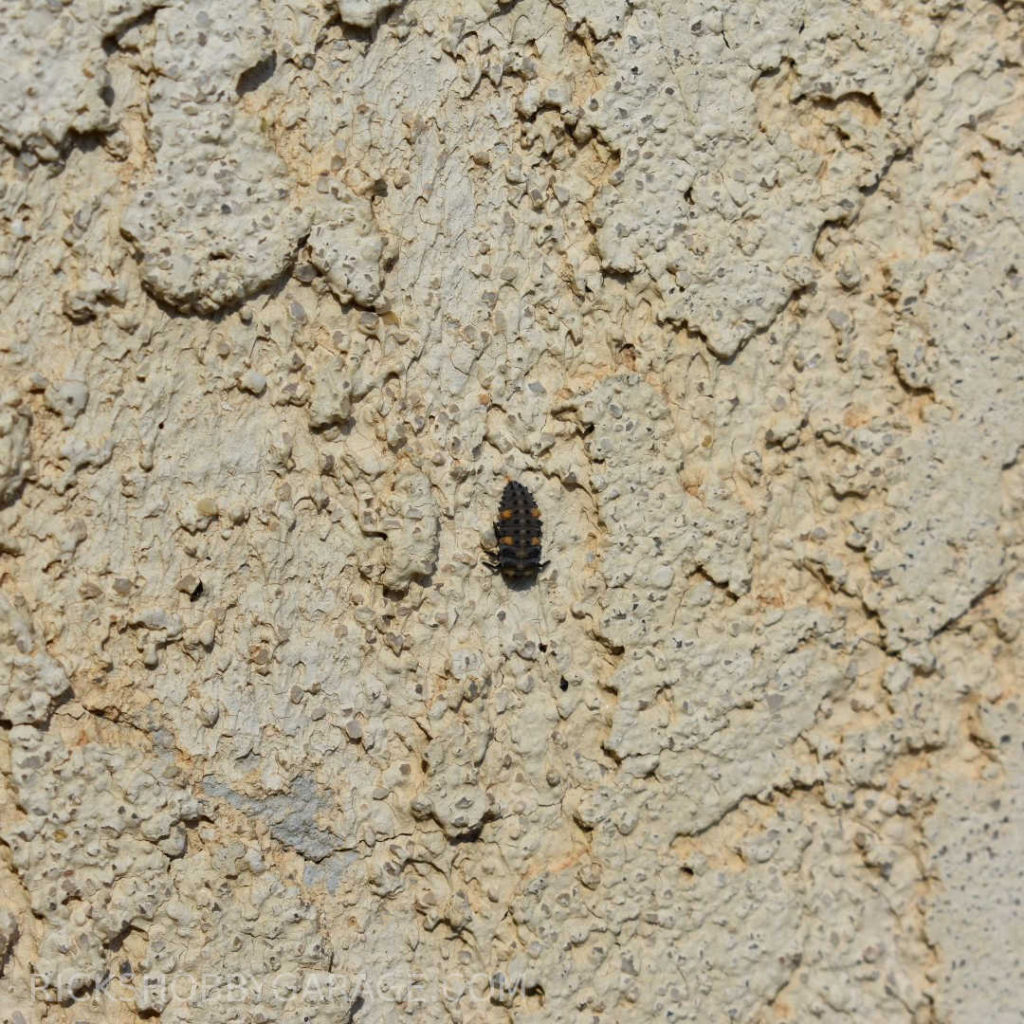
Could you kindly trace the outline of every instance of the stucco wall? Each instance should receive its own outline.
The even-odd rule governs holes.
[[[0,1021],[170,1021],[822,1021],[1011,1023],[1021,1015],[1022,711],[1024,324],[1023,7],[1019,2],[574,0],[336,1],[9,0],[3,11],[0,120]],[[532,586],[510,587],[481,564],[506,475],[532,488],[543,516],[545,570]]]

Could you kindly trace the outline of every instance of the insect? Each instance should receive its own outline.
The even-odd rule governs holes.
[[[492,561],[484,563],[493,572],[500,573],[506,581],[517,579],[533,579],[549,562],[541,562],[541,540],[542,528],[540,511],[530,491],[522,484],[510,480],[506,483],[502,496],[497,518],[493,526],[498,545]]]

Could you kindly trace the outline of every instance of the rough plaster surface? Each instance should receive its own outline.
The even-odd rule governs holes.
[[[781,3],[596,0],[101,3],[10,0],[2,29],[10,55],[0,73],[0,901],[0,1021],[339,1021],[1019,1021],[1024,1010],[1021,621],[1024,610],[1024,288],[1024,8],[1016,2]],[[533,586],[509,588],[480,564],[506,474],[531,486],[543,513],[547,569]]]

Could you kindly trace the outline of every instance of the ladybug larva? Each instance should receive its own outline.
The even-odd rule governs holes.
[[[505,580],[534,578],[549,562],[541,562],[541,539],[542,529],[540,511],[530,491],[522,484],[509,480],[505,486],[498,512],[498,517],[493,526],[498,546],[492,561],[484,563],[493,572],[500,572]]]

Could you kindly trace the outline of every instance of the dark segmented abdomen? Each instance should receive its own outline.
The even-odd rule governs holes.
[[[507,578],[534,577],[541,567],[541,536],[542,530],[540,512],[532,495],[526,487],[516,481],[509,481],[504,489],[494,530],[498,545],[495,567]]]

